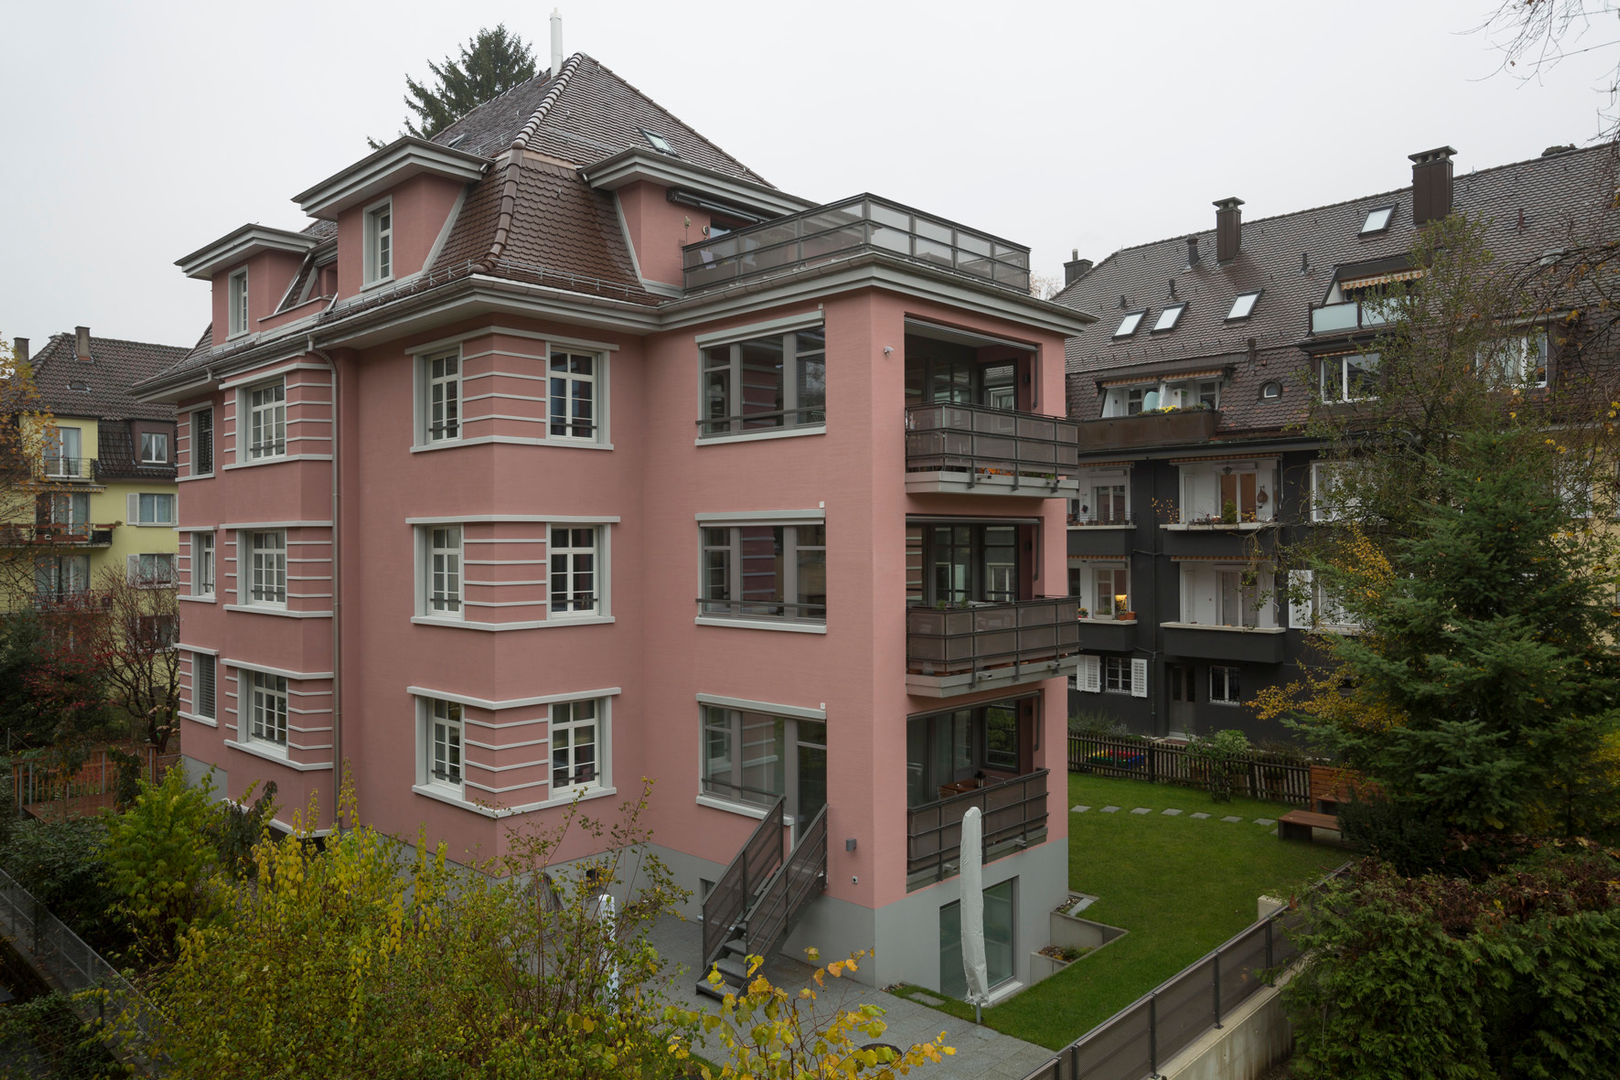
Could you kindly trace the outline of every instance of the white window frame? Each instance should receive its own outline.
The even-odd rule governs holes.
[[[217,583],[216,534],[210,531],[197,531],[190,534],[190,595],[199,598],[213,598],[216,594]]]
[[[459,621],[465,619],[465,527],[454,522],[417,526],[417,615],[430,618]]]
[[[460,703],[439,698],[416,697],[423,742],[423,755],[420,762],[419,782],[429,787],[451,793],[459,799],[464,795],[466,778],[466,724],[464,706]]]
[[[214,409],[210,406],[191,410],[188,427],[190,449],[188,471],[189,476],[212,476],[215,468],[214,427]],[[206,447],[207,469],[201,468],[199,463],[204,451]],[[206,417],[206,426],[203,426],[203,417]]]
[[[1120,656],[1103,656],[1102,661],[1101,688],[1103,693],[1127,695],[1131,692],[1130,657]]]
[[[418,413],[416,439],[416,446],[435,446],[462,440],[464,425],[462,384],[465,360],[458,348],[424,354],[417,359],[417,383],[416,408]],[[440,392],[442,415],[435,418],[435,390]],[[435,374],[435,364],[446,366],[442,373]],[[452,363],[455,371],[447,370]]]
[[[1376,384],[1379,370],[1380,354],[1375,351],[1343,353],[1321,357],[1319,361],[1320,367],[1319,392],[1323,403],[1346,403],[1378,399]],[[1364,361],[1356,369],[1366,373],[1366,379],[1374,384],[1374,392],[1352,394],[1351,389],[1352,384],[1351,373],[1354,361]],[[1328,391],[1331,382],[1333,392]]]
[[[1476,367],[1489,385],[1500,388],[1545,388],[1548,384],[1550,346],[1548,333],[1542,328],[1530,328],[1494,339],[1481,345],[1476,354]]]
[[[249,329],[249,308],[248,269],[244,267],[230,273],[227,280],[227,305],[228,337],[235,338],[246,334]]]
[[[599,445],[607,442],[607,354],[601,351],[557,345],[548,350],[546,379],[547,411],[546,440],[587,445]],[[590,388],[590,415],[583,418],[574,415],[575,388],[582,385]],[[590,373],[582,374],[572,371],[572,361],[590,360]],[[589,425],[589,433],[582,435],[573,432],[582,422]],[[558,417],[559,389],[564,407],[562,421]],[[559,372],[557,365],[561,359],[565,368]]]
[[[1070,500],[1071,514],[1077,524],[1120,527],[1132,524],[1133,518],[1131,500],[1131,469],[1124,469],[1082,472],[1078,478],[1081,496]],[[1121,515],[1109,514],[1107,521],[1099,514],[1103,500],[1098,497],[1100,491],[1112,491],[1123,487],[1123,507]]]
[[[1212,665],[1208,668],[1207,701],[1211,704],[1227,706],[1238,706],[1242,704],[1241,692],[1241,669],[1235,665]],[[1233,683],[1237,684],[1237,696],[1232,696]],[[1220,692],[1217,696],[1217,672],[1219,677]]]
[[[699,623],[754,622],[793,624],[823,628],[827,625],[825,603],[819,615],[799,613],[799,572],[802,562],[800,552],[821,552],[821,578],[825,587],[827,550],[824,518],[798,517],[792,519],[699,521]],[[783,528],[783,551],[781,563],[781,580],[776,583],[783,600],[745,601],[744,563],[741,530],[749,528]],[[725,552],[725,595],[712,595],[716,583],[710,565],[712,552]],[[800,529],[821,529],[821,543],[800,543]],[[724,545],[711,543],[711,530],[726,533]],[[774,605],[781,610],[774,612],[768,609]]]
[[[140,492],[127,495],[126,510],[129,515],[129,524],[144,527],[173,527],[176,523],[176,494],[168,492]],[[158,509],[166,506],[167,516],[159,516]]]
[[[1135,698],[1146,698],[1148,694],[1148,662],[1146,657],[1122,657],[1080,654],[1075,672],[1070,681],[1071,688],[1082,693],[1103,693],[1126,694]],[[1115,687],[1106,686],[1109,676],[1104,673],[1111,668]]]
[[[239,700],[243,711],[239,723],[239,740],[246,745],[268,748],[273,752],[285,755],[290,743],[289,685],[286,677],[249,668],[240,669]]]
[[[1179,463],[1177,514],[1181,525],[1200,524],[1231,525],[1225,518],[1222,479],[1230,474],[1238,476],[1237,524],[1257,526],[1277,520],[1279,499],[1278,462],[1273,458],[1252,459],[1212,459]],[[1243,475],[1253,475],[1255,492],[1251,519],[1241,500]],[[1212,496],[1212,501],[1199,501],[1200,487]]]
[[[363,221],[364,241],[364,284],[369,287],[393,281],[392,204],[389,196],[365,208]]]
[[[546,546],[547,573],[546,596],[547,618],[551,621],[600,618],[610,614],[607,593],[608,569],[608,527],[602,524],[553,522],[547,525]],[[578,568],[575,561],[581,555],[590,555],[590,576],[593,600],[589,607],[572,607],[559,611],[556,599],[558,595],[556,577],[559,572],[559,557],[565,561],[561,572],[569,579],[562,591],[572,605],[578,595],[574,586],[575,576],[587,572]],[[575,532],[587,532],[590,537],[589,546],[581,547],[574,544]],[[560,533],[566,542],[562,545],[555,543]]]
[[[74,426],[53,425],[47,433],[44,454],[44,472],[51,477],[89,477],[89,471],[84,468],[82,452],[82,429]],[[68,453],[71,444],[72,453]]]
[[[241,576],[239,603],[244,606],[283,610],[287,609],[287,535],[285,530],[243,530],[238,533],[238,565]],[[256,596],[261,592],[269,592],[268,598]],[[269,588],[262,587],[260,581],[269,581]],[[261,537],[268,541],[261,545]]]
[[[548,769],[549,799],[569,798],[601,788],[611,787],[609,763],[608,720],[612,700],[607,697],[573,699],[550,703],[548,718]],[[590,763],[590,776],[580,779],[584,764],[576,760],[575,751],[580,747],[576,735],[587,729],[591,731],[593,759]],[[593,715],[581,718],[575,714],[587,705]],[[569,777],[568,782],[559,785],[556,781],[560,770]]]
[[[278,378],[245,387],[240,391],[238,411],[239,417],[238,460],[242,462],[261,462],[279,460],[288,455],[286,384],[284,379]]]
[[[169,464],[169,437],[167,432],[153,432],[149,431],[140,433],[140,464]],[[149,454],[149,449],[156,452]]]
[[[1350,482],[1349,477],[1353,469],[1352,463],[1344,461],[1319,460],[1311,462],[1311,522],[1316,523],[1334,523],[1359,514],[1360,509],[1358,497],[1353,494],[1346,496],[1345,489]]]
[[[208,720],[217,720],[218,704],[217,657],[210,653],[191,651],[191,669],[192,675],[191,694],[192,716]],[[206,700],[202,692],[204,681],[208,684]],[[203,672],[207,672],[207,679],[203,679]]]
[[[128,554],[126,564],[128,582],[139,588],[171,588],[175,583],[175,554],[170,552],[147,552]]]
[[[1127,598],[1125,610],[1131,610],[1130,569],[1128,560],[1085,560],[1082,581],[1082,605],[1088,609],[1090,618],[1107,619],[1117,619],[1120,613],[1114,602],[1114,597],[1119,595],[1117,588],[1105,596],[1099,589],[1099,574],[1108,573],[1114,580],[1117,587],[1118,575],[1124,574],[1126,587],[1125,594]]]

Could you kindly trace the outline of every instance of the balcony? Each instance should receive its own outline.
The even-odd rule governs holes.
[[[1206,442],[1212,438],[1219,423],[1219,410],[1200,408],[1186,408],[1169,411],[1149,412],[1087,421],[1079,425],[1078,445],[1081,452],[1111,450]]]
[[[1281,663],[1284,658],[1285,635],[1283,629],[1270,627],[1248,627],[1179,623],[1162,623],[1163,652],[1170,656],[1212,660],[1263,663]]]
[[[943,270],[1029,295],[1029,249],[872,195],[862,195],[770,221],[683,249],[684,285],[687,292],[745,281],[776,272],[797,270],[872,251]]]
[[[961,820],[970,807],[980,807],[983,830],[983,858],[985,863],[1041,842],[1046,837],[1048,769],[1041,769],[1025,775],[948,786],[940,800],[907,809],[907,891],[953,876],[959,871],[961,847]],[[961,790],[949,790],[976,783],[982,785]]]
[[[95,459],[80,457],[72,457],[50,453],[45,455],[42,461],[42,479],[47,482],[90,482],[94,477],[96,463]]]
[[[1394,303],[1387,300],[1349,301],[1331,304],[1313,305],[1310,310],[1310,331],[1311,335],[1349,333],[1364,329],[1384,326],[1398,318],[1399,313]]]
[[[973,604],[964,608],[910,607],[907,612],[907,691],[917,696],[942,698],[1071,675],[1077,668],[1079,651],[1078,598],[1060,597],[1001,603]]]
[[[1123,558],[1131,554],[1136,538],[1136,529],[1129,515],[1117,522],[1101,523],[1071,520],[1067,530],[1067,553],[1071,556],[1101,556]]]
[[[1074,473],[1078,465],[1077,424],[1061,418],[962,404],[927,404],[906,408],[906,489],[909,494],[984,494],[1047,498],[1078,496],[1079,485]]]
[[[114,524],[103,524],[77,523],[69,524],[32,524],[8,523],[0,525],[0,548],[39,547],[108,547],[112,542]]]
[[[1138,620],[1134,619],[1088,618],[1079,621],[1078,629],[1080,646],[1084,652],[1124,652],[1136,648]]]

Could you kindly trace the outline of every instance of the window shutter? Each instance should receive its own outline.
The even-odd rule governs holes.
[[[1101,658],[1094,655],[1081,655],[1079,659],[1078,678],[1080,691],[1088,693],[1101,693]]]
[[[139,495],[136,493],[130,493],[126,495],[126,523],[136,523],[139,519]]]
[[[1294,629],[1309,629],[1312,624],[1313,590],[1313,571],[1307,570],[1289,571],[1289,624]]]
[[[139,580],[139,554],[131,554],[126,557],[126,579],[129,584],[136,584]]]
[[[1146,698],[1148,694],[1148,663],[1146,658],[1131,658],[1131,697]]]

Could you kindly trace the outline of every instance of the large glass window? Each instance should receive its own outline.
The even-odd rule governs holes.
[[[549,436],[554,439],[572,439],[595,441],[597,437],[598,390],[597,385],[598,358],[593,354],[552,350],[549,361]]]
[[[248,533],[249,576],[248,604],[284,607],[286,602],[287,572],[285,532],[279,531],[257,531]]]
[[[1104,618],[1116,617],[1131,609],[1128,566],[1123,563],[1105,563],[1092,566],[1091,582],[1093,589],[1089,611],[1093,617]]]
[[[983,889],[983,921],[987,982],[993,988],[1013,978],[1015,971],[1015,878]],[[960,902],[954,901],[940,908],[940,991],[954,998],[966,997],[967,989],[961,947],[961,925]]]
[[[1023,774],[1027,763],[1020,737],[1019,713],[1022,706],[1016,701],[1005,701],[907,719],[907,761],[908,805],[916,808],[1002,778]]]
[[[287,681],[284,677],[256,671],[247,672],[249,712],[249,736],[252,741],[263,741],[285,747],[288,741],[288,704]]]
[[[826,423],[826,375],[824,327],[810,328],[704,348],[702,354],[703,416],[699,432],[706,437],[822,425]]]
[[[44,460],[44,469],[47,475],[55,477],[88,477],[89,472],[82,456],[82,430],[74,427],[55,427],[50,430],[45,441]]]
[[[88,591],[90,583],[90,564],[88,555],[65,555],[61,556],[41,556],[36,559],[36,599],[42,604],[54,604],[72,600]]]
[[[1378,392],[1377,377],[1379,354],[1374,352],[1323,357],[1321,361],[1321,397],[1326,402],[1351,401],[1375,398]]]
[[[284,382],[278,381],[249,389],[245,396],[248,415],[248,429],[247,456],[250,461],[282,456],[286,453],[286,394]]]
[[[787,813],[806,822],[826,803],[826,726],[824,721],[797,717],[786,717],[709,705],[702,706],[703,741],[703,792],[726,800],[767,807],[779,797],[787,798]]]
[[[962,524],[911,525],[907,530],[908,563],[916,566],[915,574],[908,569],[908,602],[932,605],[1016,602],[1020,597],[1021,568],[1018,557],[1018,525]]]
[[[826,622],[826,540],[823,522],[782,525],[768,524],[702,528],[702,615]]]

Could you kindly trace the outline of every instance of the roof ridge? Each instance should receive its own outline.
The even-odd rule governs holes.
[[[566,60],[553,80],[553,86],[549,89],[513,140],[511,149],[521,149],[526,148],[529,138],[535,133],[567,86],[573,74],[578,68],[585,54],[577,51]]]
[[[481,269],[486,271],[493,268],[506,247],[515,213],[519,181],[524,155],[529,140],[539,129],[566,88],[585,54],[575,52],[562,64],[549,89],[513,140],[509,150],[495,231]]]

